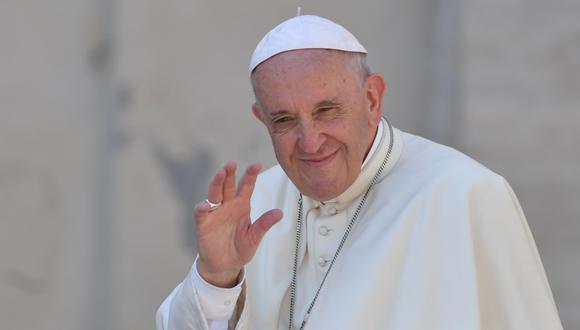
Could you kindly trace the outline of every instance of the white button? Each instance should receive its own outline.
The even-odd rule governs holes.
[[[338,211],[335,207],[329,207],[328,209],[328,213],[331,215],[335,215],[339,212]]]
[[[318,264],[322,267],[324,267],[326,265],[327,261],[325,258],[321,257],[319,257],[318,260]]]
[[[319,229],[319,234],[323,236],[327,236],[330,231],[330,229],[329,228],[325,226],[321,226]]]
[[[224,303],[225,306],[227,306],[231,305],[232,301],[231,303],[231,300],[226,300]]]

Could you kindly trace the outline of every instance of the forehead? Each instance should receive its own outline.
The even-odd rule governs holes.
[[[294,50],[281,53],[274,56],[260,64],[253,73],[254,80],[269,79],[277,79],[281,77],[285,77],[290,73],[306,71],[322,71],[319,69],[325,69],[325,71],[334,71],[332,72],[349,71],[353,68],[352,62],[353,54],[342,51],[326,49],[302,49],[298,50]]]
[[[256,98],[266,107],[274,106],[279,107],[279,103],[285,103],[289,102],[296,103],[300,101],[315,103],[322,99],[333,98],[358,89],[360,76],[353,58],[353,54],[341,51],[321,49],[307,49],[284,52],[273,57],[258,66],[252,76]]]

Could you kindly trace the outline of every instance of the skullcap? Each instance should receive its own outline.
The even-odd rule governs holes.
[[[257,66],[268,59],[280,53],[292,50],[305,49],[332,49],[350,52],[367,53],[366,49],[361,45],[354,35],[340,25],[322,17],[310,15],[303,15],[294,17],[283,22],[266,34],[256,47],[251,58],[249,69],[250,75]]]

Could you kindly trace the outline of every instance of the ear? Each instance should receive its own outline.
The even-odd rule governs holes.
[[[367,79],[365,85],[365,96],[368,108],[369,116],[369,124],[374,127],[380,122],[382,114],[382,99],[387,87],[387,83],[381,75],[377,74],[371,74]]]
[[[262,110],[261,109],[257,103],[256,101],[252,106],[252,111],[254,115],[260,122],[264,123]]]

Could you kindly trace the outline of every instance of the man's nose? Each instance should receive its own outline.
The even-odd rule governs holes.
[[[314,123],[301,123],[299,126],[298,142],[301,152],[310,154],[314,154],[320,151],[320,149],[323,144],[325,140],[324,134],[318,129]]]

